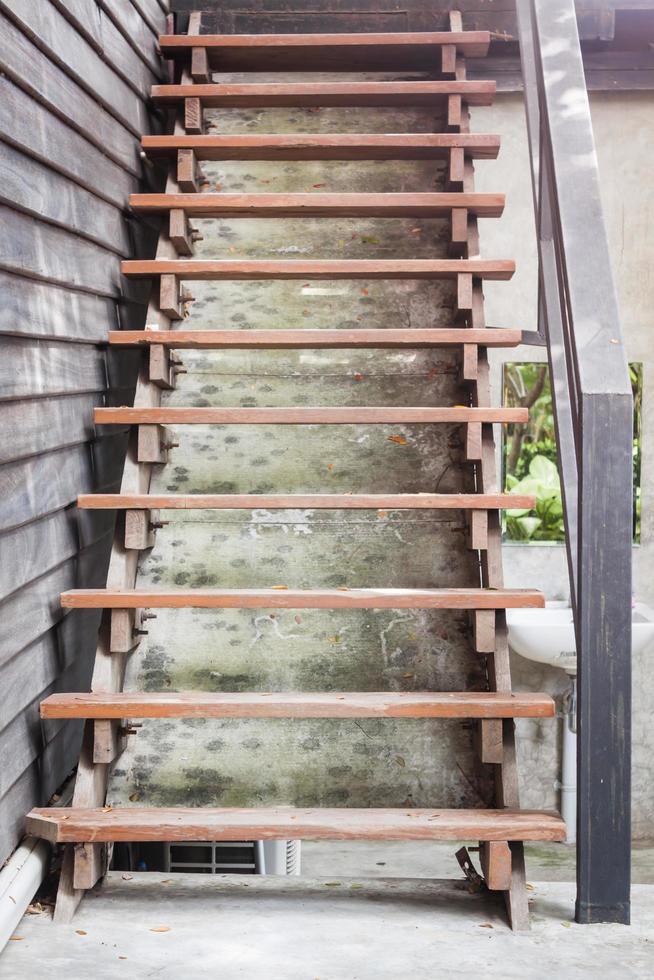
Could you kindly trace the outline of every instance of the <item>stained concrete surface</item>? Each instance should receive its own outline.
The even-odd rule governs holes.
[[[111,873],[102,886],[87,897],[71,925],[53,925],[48,912],[25,917],[0,959],[1,980],[22,980],[34,976],[65,977],[72,980],[128,978],[258,980],[391,980],[410,975],[415,980],[481,976],[520,980],[536,980],[557,975],[569,980],[634,978],[645,980],[654,974],[654,886],[634,886],[632,927],[604,925],[580,926],[573,922],[574,890],[570,883],[546,882],[530,885],[532,927],[529,933],[512,934],[506,925],[500,898],[487,894],[470,894],[465,883],[401,879],[342,879],[334,875],[319,879],[278,879],[267,877],[181,875],[177,876]]]
[[[114,805],[210,805],[483,806],[493,800],[493,769],[478,762],[471,723],[431,720],[352,720],[170,719],[148,722],[130,742],[112,774],[107,801]],[[454,611],[391,610],[160,610],[127,667],[126,690],[270,691],[279,690],[484,690],[487,684],[484,661],[473,652],[467,614]],[[154,549],[140,560],[139,587],[462,587],[479,585],[478,557],[467,548],[465,518],[461,512],[167,511]],[[462,426],[177,426],[170,462],[154,474],[151,491],[184,493],[345,492],[457,492],[474,489],[472,467],[465,462]],[[465,405],[469,393],[459,380],[461,350],[407,351],[183,351],[186,372],[161,402],[170,406]],[[454,286],[447,281],[313,281],[193,282],[194,299],[183,329],[376,328],[451,326]],[[197,220],[204,237],[196,249],[199,258],[357,258],[446,257],[449,225],[442,219],[300,219]],[[202,164],[212,190],[231,192],[426,191],[444,187],[444,161],[220,161]],[[208,132],[413,132],[442,130],[439,108],[214,109],[205,113]]]

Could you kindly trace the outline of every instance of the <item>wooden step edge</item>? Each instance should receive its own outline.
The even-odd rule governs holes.
[[[162,408],[100,407],[94,409],[94,421],[96,425],[109,424],[266,424],[289,425],[352,424],[403,424],[522,423],[528,421],[528,410],[524,408],[487,408],[467,407],[403,408],[367,407],[319,407],[303,408],[291,407],[269,408],[214,408],[172,407]]]
[[[238,108],[276,106],[283,107],[304,106],[317,107],[340,106],[416,106],[437,104],[450,97],[458,95],[470,105],[491,105],[497,88],[495,82],[490,80],[466,81],[448,80],[440,81],[395,82],[263,83],[233,84],[229,83],[159,84],[152,86],[151,93],[153,101],[158,104],[173,104],[186,99],[197,99],[205,108],[233,107]]]
[[[138,213],[153,214],[179,209],[191,216],[209,218],[265,218],[312,217],[334,218],[353,217],[395,217],[438,218],[451,215],[452,209],[461,208],[480,218],[494,218],[502,216],[506,195],[499,193],[433,192],[419,193],[249,193],[239,194],[220,192],[171,193],[134,193],[129,196],[130,207]]]
[[[76,505],[82,509],[102,510],[119,509],[151,510],[156,509],[190,510],[203,509],[319,509],[422,510],[460,509],[469,510],[534,509],[536,501],[534,496],[514,494],[436,494],[427,493],[407,494],[180,494],[131,494],[123,493],[107,494],[79,494]]]
[[[314,840],[392,840],[563,841],[566,837],[565,825],[559,814],[549,811],[506,809],[362,809],[346,808],[320,809],[285,807],[248,809],[234,808],[175,808],[111,807],[90,809],[54,807],[33,809],[27,816],[26,833],[56,843],[72,843],[130,841],[178,841],[289,839]]]
[[[158,330],[110,330],[108,337],[109,344],[123,347],[158,345],[173,349],[299,349],[329,349],[366,347],[393,348],[413,348],[470,344],[489,347],[517,347],[522,341],[522,330],[509,328],[479,328],[335,329],[305,329]]]
[[[159,39],[162,54],[166,57],[176,54],[187,54],[194,48],[214,49],[219,53],[231,50],[240,50],[246,54],[271,48],[310,48],[318,55],[321,48],[330,47],[345,50],[354,47],[383,49],[389,47],[410,48],[418,46],[437,47],[444,45],[454,45],[461,54],[470,57],[483,57],[487,52],[490,41],[490,32],[481,30],[477,31],[404,32],[337,33],[259,34],[203,34],[199,35],[177,34],[161,35]]]
[[[63,693],[51,695],[41,702],[41,718],[121,719],[126,718],[226,718],[367,718],[371,717],[496,719],[526,717],[534,718],[553,717],[555,713],[554,701],[549,695],[535,693],[459,692],[409,692],[403,693],[351,692],[248,693],[166,692],[124,692],[112,694]]]
[[[121,261],[121,270],[124,275],[143,278],[165,275],[175,276],[185,281],[222,280],[256,280],[277,279],[281,280],[380,279],[453,279],[462,275],[471,275],[476,278],[503,281],[509,280],[515,272],[515,263],[511,260],[457,259],[413,259],[409,260],[379,259],[317,260],[284,260],[136,259]]]
[[[365,589],[349,588],[300,590],[281,585],[259,589],[178,589],[142,590],[89,589],[69,590],[61,593],[61,607],[68,608],[128,609],[133,608],[404,608],[456,609],[461,610],[545,607],[542,592],[530,589]]]
[[[208,134],[144,135],[141,140],[142,150],[152,158],[173,156],[180,150],[191,150],[199,161],[228,159],[249,160],[286,159],[291,160],[352,159],[432,159],[449,158],[452,149],[462,149],[469,158],[494,159],[498,156],[501,139],[497,134],[467,134],[453,133],[423,134],[408,133],[396,134],[308,134]]]

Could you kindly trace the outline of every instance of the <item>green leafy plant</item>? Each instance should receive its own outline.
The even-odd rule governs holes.
[[[536,499],[535,509],[510,509],[506,511],[506,525],[508,537],[518,540],[560,541],[564,539],[563,511],[560,482],[557,467],[551,460],[542,455],[534,455],[530,461],[528,473],[520,480],[507,475],[507,488],[509,493],[533,495]]]
[[[503,451],[504,485],[508,492],[535,495],[536,507],[530,510],[510,509],[505,514],[505,534],[508,539],[524,542],[565,542],[565,534],[561,490],[559,476],[551,387],[547,365],[534,362],[504,364],[503,404],[513,407],[523,407],[529,409],[529,422],[507,425]],[[633,496],[634,542],[640,541],[640,494],[643,368],[641,363],[631,363],[629,367],[634,400],[633,453]]]

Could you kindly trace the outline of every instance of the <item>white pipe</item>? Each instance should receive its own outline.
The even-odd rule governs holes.
[[[576,724],[576,677],[571,675],[572,689],[567,710],[563,717],[562,764],[561,782],[560,786],[561,794],[561,814],[567,829],[567,842],[571,844],[576,842],[577,800],[577,747]]]
[[[50,859],[50,845],[45,841],[28,836],[10,857],[0,873],[0,952],[10,938],[47,873]]]

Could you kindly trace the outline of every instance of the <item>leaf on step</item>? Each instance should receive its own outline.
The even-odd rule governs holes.
[[[326,882],[324,883],[325,887],[335,887],[340,886],[343,884],[339,881],[329,881],[331,882]]]
[[[139,800],[140,798],[140,794],[138,791],[133,793],[128,797],[131,802],[135,802]]]
[[[289,586],[285,585],[274,585],[270,587],[274,590],[287,590]]]
[[[113,810],[113,807],[110,805],[104,805],[106,806],[102,807],[102,812],[109,812]]]
[[[405,767],[406,763],[404,758],[400,756],[396,756],[395,759],[396,763],[401,767]]]
[[[167,926],[158,926],[156,927],[151,927],[149,931],[156,933],[165,933],[172,930]]]
[[[361,373],[357,372],[353,375],[355,381],[359,382],[363,379],[363,375]]]
[[[25,937],[17,935],[14,935],[10,936],[10,941],[23,941]]]
[[[377,513],[378,518],[381,519],[388,517],[388,511],[384,510],[378,510]]]
[[[478,926],[482,928],[493,929],[494,927],[491,923],[485,922],[487,923],[480,923]]]
[[[313,185],[311,185],[315,188],[321,188],[327,185],[324,184],[326,183],[317,183]]]
[[[380,244],[380,240],[378,238],[371,236],[361,236],[361,242],[365,244],[373,244],[375,245]]]
[[[406,438],[400,435],[387,436],[387,440],[399,445],[406,445],[407,443]]]
[[[83,930],[79,929],[78,929],[74,931],[77,933],[75,934],[82,936],[86,936],[87,934],[87,932]]]
[[[349,587],[345,586],[341,586],[336,588],[339,591],[349,591]]]
[[[360,292],[361,292],[361,295],[366,296],[370,295],[369,294],[369,290],[366,288],[362,288]]]

